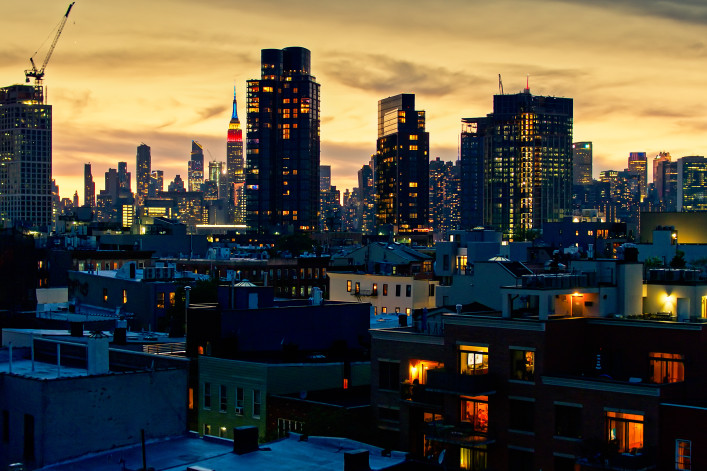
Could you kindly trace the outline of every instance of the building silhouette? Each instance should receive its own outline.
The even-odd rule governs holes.
[[[647,173],[647,158],[645,152],[631,152],[628,161],[628,170],[637,174],[639,178],[640,194],[640,200],[643,201],[647,197],[648,191],[647,182],[648,184]]]
[[[227,135],[227,154],[226,158],[227,176],[226,182],[227,192],[225,196],[229,203],[232,221],[238,224],[245,224],[245,213],[244,182],[245,182],[243,144],[242,133],[240,122],[237,112],[237,108],[236,91],[234,86],[233,109]]]
[[[461,185],[479,185],[479,155],[483,155],[483,223],[501,231],[505,237],[522,238],[528,231],[540,229],[543,222],[557,222],[570,213],[572,196],[572,155],[573,99],[547,96],[533,96],[527,87],[522,93],[494,95],[494,111],[485,118],[465,120],[471,127],[476,126],[472,135],[473,151],[466,156],[467,177]],[[479,206],[477,200],[470,207]]]
[[[95,182],[93,181],[91,163],[86,163],[84,166],[84,206],[87,206],[91,208],[94,208],[96,204],[95,201]]]
[[[376,220],[376,226],[392,226],[395,233],[426,232],[429,226],[429,135],[425,130],[425,111],[415,110],[415,94],[401,94],[380,100],[378,104],[378,130],[377,149],[375,159],[375,177],[376,193],[378,198]]]
[[[246,220],[249,231],[261,233],[281,233],[297,231],[315,231],[318,224],[320,143],[320,86],[311,74],[311,52],[298,46],[281,49],[264,49],[261,53],[261,78],[248,81],[247,109],[246,196]]]
[[[49,227],[52,223],[52,106],[45,103],[43,86],[13,85],[0,89],[0,169],[0,227],[5,226],[21,225],[27,227]]]
[[[484,224],[484,151],[484,137],[488,124],[488,118],[463,118],[460,143],[461,185],[460,183],[461,201],[461,228],[469,230]]]
[[[429,163],[430,212],[429,216],[431,228],[435,234],[441,234],[445,239],[448,234],[460,224],[460,197],[459,188],[461,170],[459,162],[443,161],[438,157]]]
[[[703,211],[707,211],[707,159],[703,156],[686,156],[677,160],[677,210],[686,212]]]
[[[573,158],[573,185],[589,185],[592,181],[592,172],[593,150],[592,142],[576,142],[572,144]]]
[[[201,191],[201,186],[204,181],[204,157],[203,148],[197,141],[192,141],[191,157],[188,166],[188,191]]]
[[[149,197],[150,189],[151,167],[151,156],[150,147],[143,143],[137,147],[136,162],[136,180],[137,184],[136,191],[136,200],[138,205],[141,205],[145,198]]]

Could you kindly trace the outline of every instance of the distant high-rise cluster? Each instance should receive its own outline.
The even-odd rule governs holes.
[[[592,165],[593,159],[592,142],[576,142],[572,144],[573,156],[573,185],[589,185],[592,181]]]
[[[277,234],[299,231],[311,232],[317,229],[319,221],[320,182],[319,177],[320,153],[320,86],[311,74],[311,55],[309,50],[298,46],[282,49],[263,49],[261,55],[261,79],[248,80],[245,187],[247,228],[254,233]]]
[[[461,226],[460,213],[460,186],[461,168],[460,161],[455,162],[443,161],[437,156],[436,160],[431,161],[429,165],[429,186],[430,226],[434,233],[439,234],[444,238],[453,230],[457,229]]]

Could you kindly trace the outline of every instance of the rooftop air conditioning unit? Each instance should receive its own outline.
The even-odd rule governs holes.
[[[243,415],[243,407],[235,407],[235,413],[238,415]]]

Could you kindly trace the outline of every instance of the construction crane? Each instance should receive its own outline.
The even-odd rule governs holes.
[[[501,76],[501,74],[498,74],[498,83],[499,91],[500,95],[503,95],[504,93],[502,81]]]
[[[45,68],[53,52],[66,23],[70,12],[75,2],[72,2],[69,6],[59,25],[57,32],[42,64],[40,69],[37,69],[34,60],[34,55],[30,59],[32,68],[28,70],[25,70],[26,82],[29,83],[31,77],[35,79],[35,86],[41,85],[44,75]]]

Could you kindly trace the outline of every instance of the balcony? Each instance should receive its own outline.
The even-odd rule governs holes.
[[[589,458],[578,458],[577,463],[582,471],[604,470],[621,471],[647,471],[657,469],[656,458],[650,451],[645,451],[639,454],[631,454],[627,453],[621,454],[600,452]]]
[[[427,390],[435,392],[458,395],[468,395],[472,396],[483,395],[487,395],[495,392],[495,382],[493,376],[488,374],[472,375],[465,375],[455,372],[454,373],[442,369],[438,370],[430,370],[427,374]]]
[[[443,404],[443,395],[439,392],[428,390],[428,386],[425,384],[415,384],[407,380],[401,383],[401,399],[410,403],[437,407],[441,408]]]
[[[469,424],[448,424],[437,422],[431,422],[425,425],[425,439],[467,447],[471,447],[493,443],[493,441],[487,434],[476,431]]]

